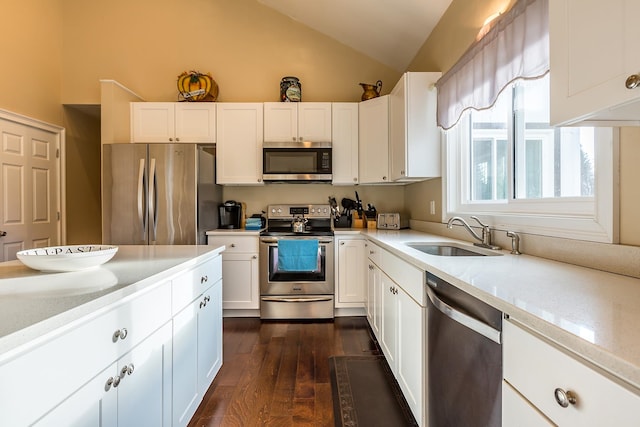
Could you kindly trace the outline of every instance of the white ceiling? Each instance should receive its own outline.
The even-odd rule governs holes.
[[[452,0],[257,0],[261,3],[374,59],[400,72],[404,72],[450,4]]]

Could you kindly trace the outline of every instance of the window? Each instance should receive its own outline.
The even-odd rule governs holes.
[[[459,215],[480,215],[493,226],[517,231],[589,240],[611,242],[616,239],[613,222],[614,192],[614,130],[610,128],[573,127],[555,128],[549,126],[549,75],[537,80],[519,80],[504,89],[491,109],[479,111],[469,110],[446,135],[447,170],[445,198],[446,216]]]

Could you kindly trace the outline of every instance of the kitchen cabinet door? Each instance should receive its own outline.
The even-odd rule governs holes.
[[[335,304],[336,308],[362,308],[365,300],[365,286],[366,282],[365,269],[365,239],[356,239],[340,238],[336,240],[336,250],[337,258],[336,262],[337,296]]]
[[[218,184],[233,184],[256,185],[262,184],[262,155],[263,133],[263,103],[219,103],[217,109],[216,175]]]
[[[175,137],[176,142],[189,143],[216,143],[216,107],[214,103],[192,102],[175,103]]]
[[[330,143],[332,140],[332,103],[304,102],[306,103],[297,103],[298,107],[298,139],[302,141],[307,141],[323,143]]]
[[[358,149],[359,157],[359,184],[385,183],[390,181],[389,176],[389,95],[386,95],[365,101],[359,103],[359,145]]]
[[[437,93],[435,87],[435,83],[442,74],[438,72],[431,73],[423,72],[408,72],[403,74],[398,82],[391,92],[389,100],[390,172],[392,181],[411,181],[437,177],[441,176],[440,167],[441,159],[440,150],[441,144],[439,131],[436,122],[436,103]]]
[[[352,185],[358,183],[358,103],[332,103],[332,150],[333,154],[332,175],[332,185]]]
[[[396,372],[397,360],[397,341],[398,307],[396,295],[396,285],[383,271],[380,278],[381,290],[381,301],[380,344],[384,355],[395,376],[397,376]]]
[[[629,90],[624,83],[628,77],[640,73],[640,52],[637,48],[637,42],[640,38],[640,26],[636,23],[640,12],[640,3],[636,0],[611,0],[606,2],[597,0],[553,0],[549,4],[550,70],[550,89],[551,124],[555,126],[573,124],[586,120],[592,123],[612,126],[621,125],[615,121],[636,125],[640,124],[640,86]]]
[[[502,426],[533,427],[550,427],[555,425],[549,420],[529,402],[525,399],[504,380],[502,383]]]
[[[425,425],[426,414],[422,411],[426,397],[427,372],[426,367],[426,310],[411,298],[402,288],[397,286],[396,300],[397,308],[397,358],[396,377],[405,398],[419,424]]]
[[[268,142],[298,142],[298,103],[282,102],[269,102],[264,104],[264,140]]]
[[[202,397],[205,394],[222,365],[222,293],[223,281],[219,280],[203,294],[203,305],[198,314],[198,388]]]

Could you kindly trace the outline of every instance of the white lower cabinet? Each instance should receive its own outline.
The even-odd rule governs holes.
[[[508,382],[504,381],[502,383],[502,425],[506,427],[510,426],[527,427],[551,427],[555,425],[549,420],[536,408],[516,391]]]
[[[175,307],[180,310],[173,318],[173,398],[172,402],[173,426],[186,426],[189,422],[222,364],[222,280],[218,273],[219,265],[212,269],[196,269],[197,274],[190,277],[193,285],[186,281],[174,281],[173,286],[173,294],[189,292],[189,288],[201,282],[213,284],[206,288],[184,307]]]
[[[425,272],[376,245],[367,241],[368,269],[367,292],[367,318],[389,365],[419,426],[427,426],[426,400],[427,396],[426,343],[426,319]]]
[[[366,281],[365,272],[365,262],[366,258],[365,253],[365,240],[360,238],[340,237],[336,239],[336,260],[335,264],[336,268],[336,291],[335,308],[363,308],[365,300],[365,285]]]
[[[549,418],[551,425],[588,427],[593,426],[628,426],[637,425],[640,418],[640,395],[618,380],[591,367],[574,355],[530,331],[525,329],[511,319],[503,323],[503,367],[505,387],[512,387],[520,400],[515,404],[522,407],[525,403],[532,405],[528,412],[518,413],[513,408],[514,396],[509,394],[503,398],[503,426],[524,425],[529,414],[534,409],[545,416],[537,417],[542,421],[532,425],[547,425],[545,418]]]
[[[35,424],[39,427],[49,426],[53,427],[62,426],[76,427],[89,426],[132,426],[171,426],[169,406],[171,399],[171,327],[168,323],[99,374]]]
[[[207,244],[219,247],[224,245],[226,248],[222,255],[222,267],[224,280],[223,293],[223,310],[243,309],[259,310],[259,295],[259,237],[254,235],[240,236],[219,236],[209,235]]]

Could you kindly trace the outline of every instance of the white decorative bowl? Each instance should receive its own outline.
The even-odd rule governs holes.
[[[75,245],[71,246],[59,246],[30,249],[17,252],[17,257],[22,263],[31,268],[37,270],[53,272],[80,271],[98,266],[106,262],[112,258],[118,250],[118,246],[92,245]]]

